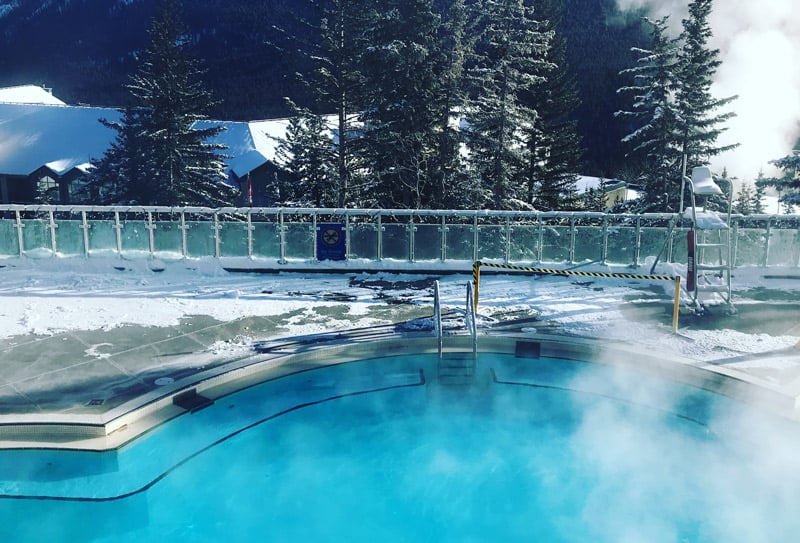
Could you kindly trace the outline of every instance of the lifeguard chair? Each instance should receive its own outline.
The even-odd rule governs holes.
[[[691,178],[685,177],[685,181],[691,187],[691,207],[684,211],[683,218],[691,221],[691,227],[687,234],[687,265],[685,289],[691,300],[691,305],[695,311],[702,313],[707,305],[718,305],[720,299],[727,307],[729,313],[736,312],[732,302],[731,286],[733,233],[731,227],[732,185],[728,179],[729,189],[727,197],[727,213],[720,213],[697,207],[696,199],[725,194],[713,178],[710,168],[704,166],[693,168]]]

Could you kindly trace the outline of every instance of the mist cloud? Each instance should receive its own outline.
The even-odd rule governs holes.
[[[720,137],[719,144],[739,143],[741,147],[714,158],[712,165],[715,169],[727,168],[729,175],[752,181],[762,169],[769,175],[775,172],[768,162],[789,154],[800,134],[800,33],[795,29],[800,28],[800,10],[792,10],[793,0],[771,0],[767,2],[753,2],[749,0],[725,0],[715,3],[709,21],[713,34],[710,46],[720,50],[721,65],[717,72],[712,90],[714,97],[721,98],[738,95],[738,99],[722,111],[733,111],[738,115],[727,123],[728,130]],[[680,31],[681,20],[686,17],[688,0],[617,0],[622,10],[646,9],[654,16],[670,15],[671,25],[676,34]]]

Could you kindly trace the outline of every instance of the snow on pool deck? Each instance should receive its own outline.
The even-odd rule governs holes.
[[[10,411],[13,400],[4,403],[2,392],[31,398],[37,409],[48,409],[38,398],[45,392],[52,377],[74,367],[114,383],[186,368],[206,366],[215,359],[233,358],[249,351],[254,341],[390,324],[432,314],[432,279],[439,279],[443,308],[459,311],[465,307],[465,284],[472,279],[469,274],[426,275],[382,273],[242,273],[225,271],[215,261],[184,261],[165,264],[163,271],[152,271],[147,261],[91,259],[10,259],[0,262],[0,335],[6,344],[0,351],[4,378],[0,382],[0,413]],[[523,318],[519,329],[533,334],[544,327],[556,333],[621,342],[700,363],[725,364],[775,382],[794,382],[800,378],[799,348],[800,330],[800,269],[738,269],[734,281],[734,301],[740,310],[737,316],[721,318],[722,308],[703,318],[681,312],[680,335],[671,334],[672,283],[504,274],[482,274],[479,311],[483,327]],[[637,271],[586,265],[585,271],[647,273],[649,265]],[[663,265],[656,273],[673,274],[677,271]],[[181,348],[164,346],[181,338]]]

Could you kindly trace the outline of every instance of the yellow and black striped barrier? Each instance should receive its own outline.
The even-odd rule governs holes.
[[[675,281],[672,327],[672,332],[677,332],[680,300],[680,276],[652,275],[646,275],[622,273],[610,273],[551,269],[520,266],[516,265],[491,263],[479,261],[474,261],[473,266],[474,300],[474,308],[476,312],[478,308],[480,279],[480,270],[481,266],[539,274],[545,274],[567,276],[596,277],[603,278],[617,278],[656,281]]]

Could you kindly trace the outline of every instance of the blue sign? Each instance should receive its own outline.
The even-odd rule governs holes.
[[[317,260],[345,260],[346,256],[346,232],[344,224],[332,223],[320,223],[317,227]]]

